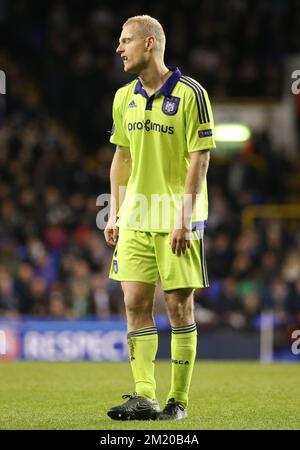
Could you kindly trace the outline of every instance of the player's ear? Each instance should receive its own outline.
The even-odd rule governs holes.
[[[153,36],[149,36],[151,37],[146,38],[146,49],[149,50],[153,48],[155,43],[155,38]]]

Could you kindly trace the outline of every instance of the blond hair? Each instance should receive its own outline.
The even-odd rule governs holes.
[[[140,27],[143,37],[147,37],[151,36],[155,37],[156,41],[156,49],[163,54],[165,50],[166,39],[164,31],[162,26],[158,20],[148,15],[138,15],[128,18],[127,20],[123,25],[123,29],[127,25],[133,23],[137,23]]]

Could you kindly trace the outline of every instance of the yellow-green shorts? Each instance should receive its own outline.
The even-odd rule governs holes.
[[[112,279],[120,281],[133,281],[144,282],[155,286],[160,277],[163,291],[184,288],[201,288],[209,286],[207,272],[205,257],[205,250],[203,236],[203,230],[199,230],[193,231],[193,238],[191,241],[191,246],[185,253],[178,256],[172,253],[170,242],[170,233],[165,233],[147,232],[124,229],[119,229],[119,235],[117,244],[114,250],[109,276]]]

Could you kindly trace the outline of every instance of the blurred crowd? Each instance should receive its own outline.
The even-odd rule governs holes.
[[[281,66],[285,54],[300,48],[299,39],[300,16],[296,1],[263,1],[256,3],[238,0],[216,1],[184,1],[185,15],[180,13],[183,1],[170,9],[164,2],[146,7],[116,2],[117,18],[109,2],[51,1],[46,9],[44,3],[18,0],[14,2],[0,2],[0,33],[6,43],[0,53],[0,66],[5,67],[8,80],[7,96],[0,96],[0,317],[15,318],[22,316],[65,318],[69,319],[91,317],[102,319],[125,317],[120,284],[107,278],[113,251],[105,244],[102,231],[97,229],[96,218],[99,208],[95,205],[98,194],[109,192],[109,171],[114,149],[108,142],[111,125],[111,108],[114,91],[127,80],[114,53],[122,20],[138,11],[147,12],[161,19],[167,30],[167,61],[180,67],[206,86],[212,96],[281,96]],[[299,202],[300,193],[298,179],[299,161],[289,161],[283,156],[285,152],[273,153],[267,134],[255,135],[238,154],[226,160],[212,156],[209,172],[209,218],[205,241],[210,288],[196,291],[196,320],[204,327],[225,326],[237,329],[254,329],[259,326],[259,315],[262,310],[273,310],[276,324],[286,328],[300,322],[300,243],[299,220],[257,220],[253,227],[244,228],[241,220],[243,212],[248,206],[269,203]],[[156,313],[165,314],[162,293],[156,290]]]
[[[278,98],[282,93],[284,63],[286,55],[298,52],[300,48],[300,0],[263,0],[256,2],[249,0],[180,0],[176,2],[151,2],[144,0],[128,2],[100,0],[48,0],[44,2],[37,0],[0,0],[0,65],[6,69],[8,80],[8,90],[15,94],[25,90],[32,114],[35,114],[36,105],[42,101],[47,110],[79,135],[87,150],[92,150],[99,142],[104,142],[111,127],[111,100],[116,89],[130,79],[124,74],[121,62],[115,51],[123,22],[130,16],[139,13],[148,13],[159,19],[165,28],[167,35],[166,64],[179,66],[183,72],[200,81],[212,97],[251,97]],[[7,59],[9,54],[18,62],[18,68]],[[31,84],[25,81],[27,75],[31,76]],[[9,103],[11,110],[17,105]]]
[[[122,293],[118,283],[107,278],[112,252],[104,243],[103,232],[96,227],[96,217],[100,207],[95,206],[98,194],[109,192],[109,170],[114,148],[110,145],[101,145],[94,155],[85,154],[72,134],[56,122],[47,118],[25,120],[20,111],[17,118],[9,117],[0,128],[1,153],[0,159],[0,314],[4,317],[16,318],[22,315],[59,318],[79,318],[95,316],[101,319],[124,316]],[[272,154],[266,135],[255,136],[229,164],[213,156],[209,171],[210,214],[206,234],[206,253],[211,288],[196,291],[196,320],[207,326],[223,325],[239,329],[252,329],[258,326],[257,321],[262,308],[275,310],[276,323],[286,326],[300,319],[300,240],[299,223],[288,220],[257,220],[253,228],[243,228],[241,222],[242,212],[251,205],[285,201],[293,194],[293,171],[297,172],[297,165],[276,154]],[[162,295],[158,290],[156,309],[157,314],[165,314]]]

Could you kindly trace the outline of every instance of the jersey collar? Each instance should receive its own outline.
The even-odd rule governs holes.
[[[153,95],[154,98],[158,93],[162,93],[165,97],[169,97],[173,90],[179,79],[182,75],[178,67],[170,66],[167,68],[173,72],[172,74],[167,80],[161,88],[156,91]],[[148,98],[148,96],[146,92],[143,88],[141,81],[138,78],[138,82],[136,84],[134,92],[135,94],[139,93],[143,95],[144,97]]]

